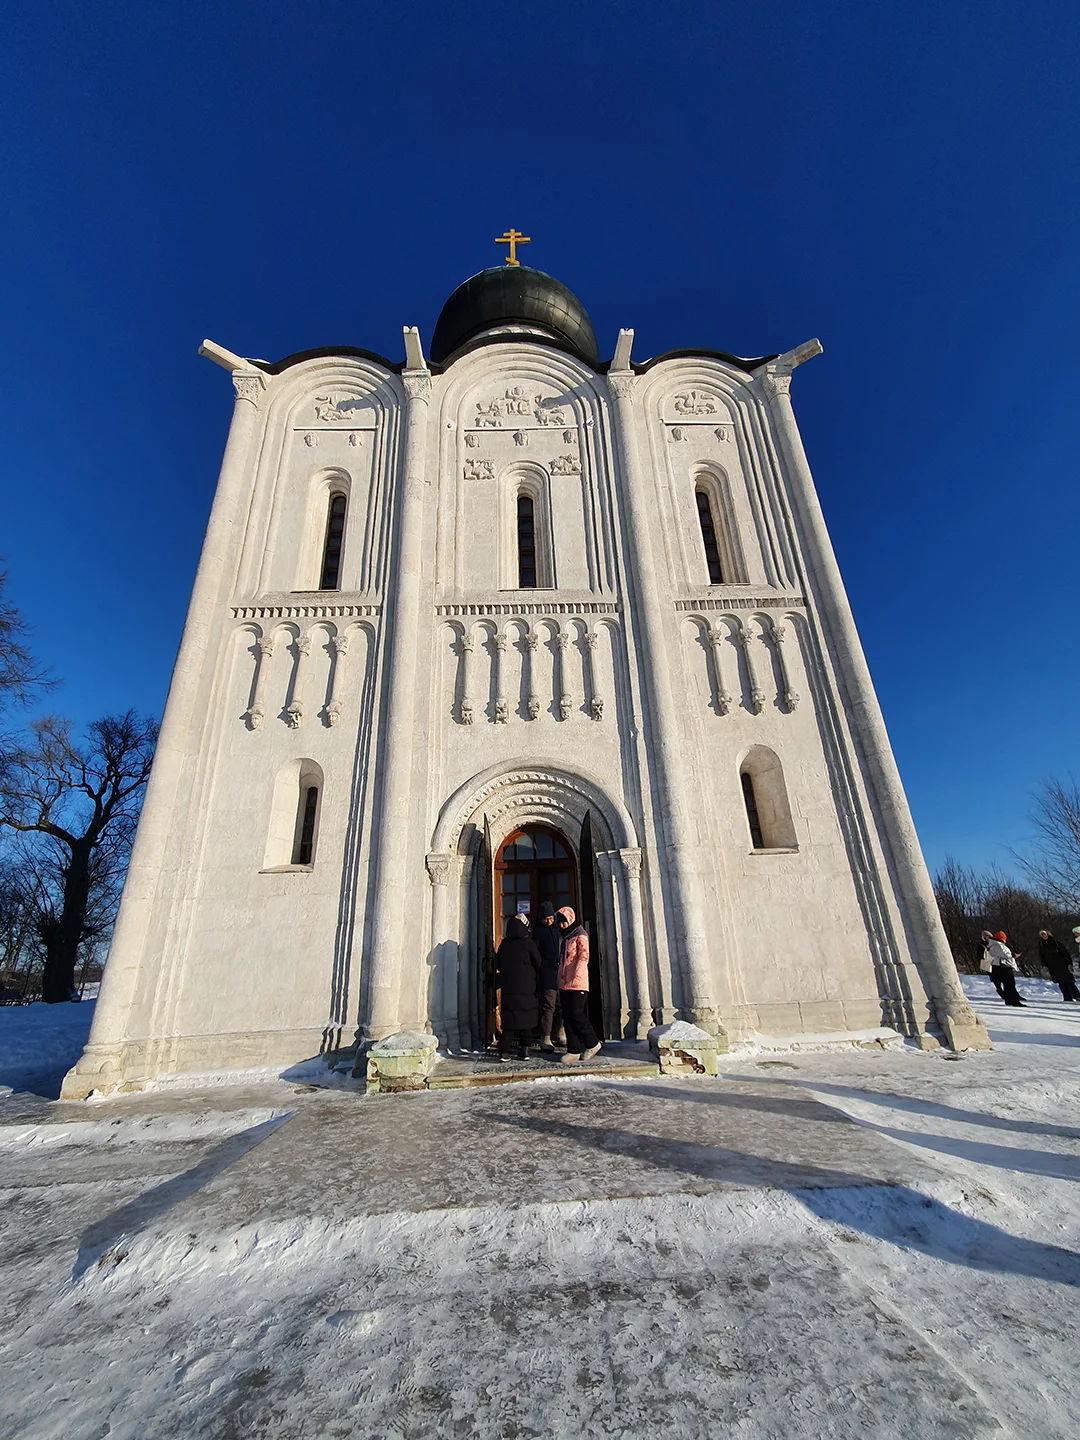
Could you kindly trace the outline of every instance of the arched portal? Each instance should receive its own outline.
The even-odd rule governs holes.
[[[631,817],[620,801],[590,777],[558,767],[521,762],[491,767],[460,787],[443,805],[427,863],[433,888],[431,953],[438,958],[431,977],[429,1014],[439,1039],[454,1048],[481,1049],[491,1035],[487,980],[494,950],[502,937],[504,914],[514,914],[519,893],[538,909],[550,886],[554,898],[570,893],[569,903],[579,914],[588,907],[597,956],[596,998],[604,1010],[597,1028],[609,1037],[642,1037],[652,1022],[653,1003],[642,912],[641,855]],[[515,904],[504,912],[502,887],[506,876],[513,877],[506,892]],[[548,867],[546,836],[551,837],[552,851]],[[555,853],[556,842],[566,853],[566,858]]]

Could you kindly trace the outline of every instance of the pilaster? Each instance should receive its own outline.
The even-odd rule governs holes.
[[[668,659],[664,609],[653,546],[654,505],[639,458],[633,398],[636,377],[630,372],[608,372],[607,382],[613,405],[627,528],[628,556],[639,665],[650,681],[643,689],[648,760],[655,773],[655,790],[659,798],[657,833],[663,852],[660,858],[667,873],[669,894],[664,899],[671,908],[680,975],[680,1016],[714,1031],[720,1026],[712,994],[709,960],[709,931],[704,923],[699,878],[693,862],[698,846],[691,821],[688,794],[690,785],[673,720],[677,712]]]

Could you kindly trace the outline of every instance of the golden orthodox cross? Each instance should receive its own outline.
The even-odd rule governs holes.
[[[510,266],[520,266],[520,262],[516,257],[516,248],[518,244],[530,243],[530,237],[525,236],[512,227],[503,236],[494,238],[497,244],[505,243],[509,244],[509,254],[504,263]]]

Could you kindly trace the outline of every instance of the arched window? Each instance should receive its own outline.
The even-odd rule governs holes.
[[[298,865],[309,865],[313,862],[319,794],[319,788],[314,782],[301,786],[292,859],[292,863]]]
[[[781,763],[778,756],[770,749],[759,745],[751,748],[740,767],[739,778],[753,851],[792,850],[797,848],[797,839]]]
[[[518,588],[537,588],[537,566],[534,499],[530,494],[518,493],[517,503]]]
[[[708,571],[710,584],[723,584],[725,579],[723,571],[711,501],[707,492],[700,484],[695,491],[698,512]]]
[[[342,554],[347,500],[343,494],[335,493],[330,497],[319,590],[338,590]]]
[[[753,849],[765,849],[765,843],[761,827],[752,776],[746,771],[742,772],[741,779],[742,789],[751,836]]]
[[[277,873],[309,868],[314,864],[318,847],[324,782],[322,768],[314,761],[306,758],[288,760],[280,769],[275,780],[271,804],[266,849],[262,868],[264,872]]]

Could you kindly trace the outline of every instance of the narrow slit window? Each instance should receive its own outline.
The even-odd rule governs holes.
[[[339,582],[346,511],[346,499],[344,495],[336,494],[330,500],[319,590],[335,590],[339,588]]]
[[[696,499],[703,542],[709,575],[709,584],[720,584],[724,583],[720,554],[711,503],[707,492],[699,487],[696,491]]]
[[[765,844],[756,799],[753,780],[749,773],[743,772],[741,776],[741,782],[753,849],[765,849]]]
[[[315,828],[319,792],[318,786],[307,786],[303,793],[301,801],[302,808],[296,846],[292,863],[300,865],[308,865],[312,863],[314,850]]]
[[[534,504],[533,497],[521,493],[517,500],[518,576],[518,588],[537,588],[537,567]]]

